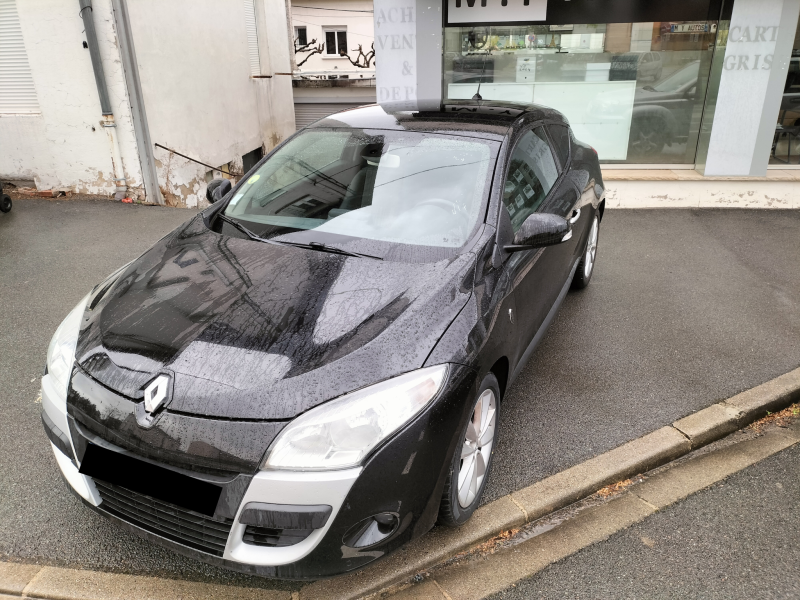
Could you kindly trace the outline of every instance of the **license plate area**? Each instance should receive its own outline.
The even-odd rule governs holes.
[[[88,442],[80,467],[80,473],[157,499],[210,517],[214,515],[223,488],[210,482],[197,479],[102,447]]]

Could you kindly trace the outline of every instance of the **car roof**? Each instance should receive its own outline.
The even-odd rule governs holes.
[[[492,139],[504,139],[513,123],[524,116],[527,121],[547,120],[568,124],[564,116],[554,109],[533,104],[493,101],[449,101],[437,110],[394,110],[393,106],[375,104],[348,109],[335,113],[308,126],[309,129],[320,128],[335,128],[378,129],[440,133]]]

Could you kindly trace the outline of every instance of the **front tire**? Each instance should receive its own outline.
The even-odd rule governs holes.
[[[3,194],[0,198],[0,212],[7,213],[12,209],[12,201],[9,195]]]
[[[439,523],[452,527],[457,527],[465,523],[478,507],[490,473],[497,429],[500,388],[495,376],[490,372],[482,382],[472,406],[471,417],[459,436],[459,444],[454,455],[445,486],[439,514]]]
[[[596,261],[597,250],[599,235],[599,218],[595,215],[587,241],[585,250],[576,270],[572,284],[572,289],[583,289],[587,287],[591,279]]]

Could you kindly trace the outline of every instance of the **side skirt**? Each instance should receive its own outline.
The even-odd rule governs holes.
[[[542,324],[517,364],[508,382],[507,387],[512,384],[528,361],[534,351],[545,335],[559,308],[569,290],[578,265],[580,261],[580,256],[575,262],[565,283],[556,300],[551,308]]]

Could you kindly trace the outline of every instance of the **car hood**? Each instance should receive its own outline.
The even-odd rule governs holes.
[[[469,298],[475,258],[470,252],[437,262],[419,264],[383,261],[339,255],[222,236],[209,230],[199,216],[169,235],[92,294],[84,318],[76,354],[79,367],[108,388],[132,399],[142,399],[144,387],[159,373],[172,374],[172,388],[167,411],[232,419],[288,419],[336,396],[422,366],[430,351]]]

